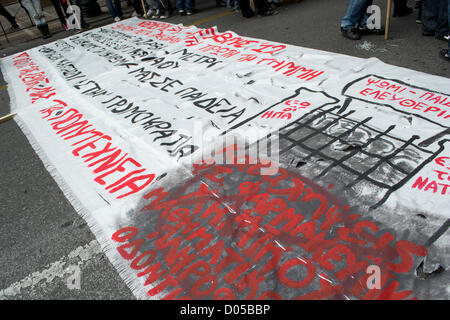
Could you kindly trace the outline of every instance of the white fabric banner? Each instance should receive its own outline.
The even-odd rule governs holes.
[[[173,231],[172,235],[182,234],[181,242],[169,252],[170,245],[149,241],[164,229],[159,222],[150,223],[149,212],[168,209],[160,218],[175,224],[182,209],[149,203],[153,190],[166,190],[173,201],[183,200],[200,179],[208,189],[229,212],[236,215],[236,208],[223,204],[230,200],[227,192],[244,190],[250,180],[239,181],[240,166],[203,175],[192,163],[222,148],[215,143],[219,137],[241,135],[252,146],[271,134],[274,138],[271,155],[264,154],[277,167],[287,170],[317,192],[323,188],[329,203],[342,203],[342,212],[358,205],[364,218],[377,220],[379,224],[359,226],[376,232],[389,223],[386,212],[405,217],[419,212],[440,221],[450,218],[450,80],[386,64],[374,58],[363,59],[237,35],[233,32],[220,32],[215,28],[204,29],[135,18],[131,18],[3,58],[1,65],[11,99],[11,112],[17,112],[16,120],[72,205],[86,219],[109,258],[138,298],[261,298],[325,298],[323,278],[333,284],[334,294],[354,299],[365,296],[343,284],[346,277],[362,270],[369,262],[356,268],[359,257],[348,265],[344,276],[322,260],[307,248],[292,249],[291,256],[307,258],[317,276],[289,273],[294,265],[285,257],[291,244],[275,237],[268,240],[284,249],[276,265],[269,269],[270,261],[242,259],[240,267],[223,262],[226,250],[215,259],[199,249],[214,248],[227,236],[217,231],[205,231],[213,237],[200,245],[187,230]],[[241,212],[269,220],[261,230],[268,230],[282,210],[266,199],[267,212],[260,214],[257,208],[246,208],[254,199],[245,198]],[[425,256],[426,249],[418,238],[400,239],[399,231],[395,237],[399,254],[403,257],[402,243],[415,258]],[[254,276],[245,264],[260,265],[266,282],[255,289],[245,289]],[[261,169],[262,184],[272,181],[266,192],[271,200],[288,196],[273,190],[273,179],[286,171],[265,175]],[[413,274],[412,264],[406,267],[393,257],[383,266],[392,272]],[[367,297],[398,298],[387,282],[386,290],[364,288]],[[182,248],[201,253],[181,265],[176,263]],[[304,200],[291,203],[295,211],[307,217]],[[160,275],[151,268],[153,260],[163,263]],[[340,237],[349,246],[359,242]],[[322,215],[313,210],[310,222]],[[228,238],[232,242],[244,239],[237,235]],[[210,262],[200,268],[201,256]],[[398,280],[408,291],[411,283]],[[237,230],[246,227],[235,221]],[[282,230],[295,231],[286,224]],[[267,283],[276,278],[281,284]],[[244,250],[243,243],[237,242],[240,249]]]

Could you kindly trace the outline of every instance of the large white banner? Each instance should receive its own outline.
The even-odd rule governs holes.
[[[328,298],[367,299],[397,299],[428,298],[422,289],[427,277],[427,260],[440,259],[441,265],[449,262],[448,235],[440,228],[450,217],[450,80],[386,64],[376,59],[363,59],[241,36],[234,33],[132,18],[31,49],[2,59],[1,66],[11,98],[11,111],[17,113],[16,120],[72,205],[87,221],[112,263],[138,298],[249,299],[324,299]],[[433,291],[433,297],[449,297],[445,282]],[[427,228],[419,228],[423,216],[428,220]]]

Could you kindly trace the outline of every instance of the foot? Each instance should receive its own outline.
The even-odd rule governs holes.
[[[115,17],[114,20],[116,22],[118,22],[122,20],[118,17]]]
[[[170,17],[170,14],[167,12],[165,12],[160,15],[160,19],[165,19]]]
[[[160,18],[161,14],[159,9],[157,9],[153,14],[151,17],[152,18]]]
[[[178,10],[178,12],[181,16],[185,16],[186,14],[186,13],[183,9],[179,9],[181,10]]]
[[[442,49],[440,52],[440,57],[445,60],[450,61],[450,57],[449,50],[447,49]]]
[[[359,27],[358,30],[359,34],[362,35],[381,35],[385,34],[385,30],[384,27],[382,27],[378,29],[375,28],[371,29],[366,26],[364,27]]]
[[[266,11],[258,14],[261,15],[266,16],[278,14],[279,12],[275,10],[268,10]]]
[[[344,37],[349,39],[352,40],[358,40],[362,37],[356,28],[353,28],[345,29],[341,27],[341,32]]]
[[[194,12],[192,11],[187,11],[186,14],[187,15],[189,16],[194,14]]]

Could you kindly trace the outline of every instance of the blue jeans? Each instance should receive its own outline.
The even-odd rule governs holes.
[[[446,36],[449,30],[448,21],[448,0],[422,0],[422,31],[425,33],[435,33],[436,36]]]
[[[40,1],[41,0],[22,0],[21,3],[23,7],[27,10],[29,14],[36,26],[42,25],[46,24],[46,20],[43,13],[42,8]]]
[[[188,12],[193,12],[195,8],[195,4],[194,0],[176,0],[176,6],[177,10],[184,10]]]
[[[367,19],[371,15],[367,14],[367,9],[373,2],[373,0],[351,0],[346,14],[343,19],[340,26],[344,29],[348,29],[355,28],[358,23],[360,27],[365,27],[367,24]]]
[[[114,0],[114,5],[112,1],[113,0],[105,0],[106,4],[107,7],[109,11],[113,18],[120,17],[124,14],[122,14],[121,1],[119,0]]]

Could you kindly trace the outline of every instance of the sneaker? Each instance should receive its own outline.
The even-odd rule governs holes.
[[[347,38],[351,40],[358,40],[362,37],[356,28],[345,29],[341,27],[341,32],[344,37]]]
[[[186,14],[186,12],[182,9],[181,8],[178,12],[181,16],[185,16]]]
[[[366,26],[367,27],[358,27],[358,33],[361,35],[383,35],[385,34],[385,30],[384,27],[382,27],[378,29],[375,28],[371,29]]]
[[[118,17],[115,17],[114,20],[116,22],[118,22],[122,20]]]
[[[152,18],[159,18],[161,15],[160,11],[158,8],[151,17]]]
[[[186,15],[190,16],[188,15],[192,15],[195,13],[191,11],[187,11],[186,14]]]
[[[450,39],[450,35],[446,35],[446,36],[443,37],[448,41]]]
[[[170,17],[169,13],[167,12],[164,13],[160,15],[160,19],[165,19]]]
[[[154,9],[149,9],[147,13],[148,18],[149,17],[152,17],[156,12],[156,10]]]
[[[449,50],[447,49],[442,49],[440,52],[440,56],[441,58],[450,62],[450,57]]]

